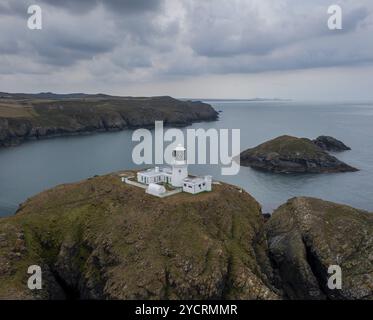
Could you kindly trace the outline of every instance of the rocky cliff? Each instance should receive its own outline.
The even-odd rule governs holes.
[[[213,192],[196,195],[178,194],[163,200],[146,194],[142,189],[122,183],[117,174],[92,178],[75,184],[62,185],[41,193],[22,204],[16,215],[0,219],[0,299],[266,299],[373,299],[373,214],[346,206],[311,198],[293,198],[276,210],[272,217],[264,221],[259,204],[248,194],[236,187],[225,184],[214,184]],[[35,264],[42,268],[42,290],[30,291],[27,286],[27,268]],[[328,267],[338,265],[342,271],[342,290],[328,288]]]
[[[224,184],[214,186],[213,192],[198,195],[180,194],[162,200],[145,194],[143,189],[123,184],[117,175],[108,175],[69,185],[63,185],[37,195],[23,204],[15,216],[0,219],[0,298],[30,299],[73,298],[100,299],[275,299],[279,297],[269,280],[272,270],[267,256],[260,205],[248,194],[240,192],[236,187]],[[40,265],[43,270],[44,287],[41,291],[31,292],[26,285],[28,276],[25,271],[29,265]]]
[[[293,299],[373,299],[373,214],[346,206],[311,198],[296,198],[290,200],[274,212],[273,216],[266,225],[270,256],[282,287],[288,298]],[[340,266],[342,273],[342,289],[331,290],[327,284],[330,276],[327,269],[332,265]]]
[[[114,97],[102,95],[76,97],[72,98],[68,96],[63,99],[59,96],[52,100],[50,95],[45,95],[50,99],[32,98],[28,95],[24,96],[17,95],[13,96],[3,96],[0,100],[0,147],[4,147],[19,144],[26,140],[67,135],[75,135],[87,133],[121,130],[128,128],[151,127],[156,120],[163,120],[166,126],[185,126],[198,121],[212,121],[218,119],[218,113],[209,105],[201,102],[181,101],[168,97],[138,98]]]
[[[324,151],[310,140],[305,138],[300,138],[289,136],[282,136],[266,142],[254,148],[246,150],[240,154],[240,159],[241,165],[276,173],[321,173],[350,172],[357,171],[357,169],[350,166]]]

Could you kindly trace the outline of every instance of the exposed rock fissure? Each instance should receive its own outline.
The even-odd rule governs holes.
[[[306,241],[303,238],[302,240],[306,253],[306,260],[311,271],[314,276],[314,277],[317,282],[319,290],[326,298],[328,297],[328,293],[326,288],[327,284],[327,280],[325,276],[326,272],[326,271],[322,264],[317,257],[313,252],[311,246],[307,245]]]
[[[50,268],[52,274],[56,282],[60,287],[62,290],[65,296],[66,300],[79,300],[81,297],[81,293],[79,289],[75,286],[70,285],[59,275],[58,271],[54,270],[55,269]]]

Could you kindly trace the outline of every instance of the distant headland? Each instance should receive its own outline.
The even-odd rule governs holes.
[[[180,100],[184,100],[199,101],[220,102],[268,102],[287,102],[294,101],[291,99],[269,98],[243,98],[239,99],[235,98],[221,98],[223,99],[215,98],[192,98],[188,99],[184,98]]]
[[[65,94],[58,94],[48,92],[39,94],[17,93],[0,93],[0,147],[5,147],[17,145],[27,140],[70,135],[76,135],[97,132],[115,131],[132,128],[149,127],[154,126],[155,121],[162,120],[166,126],[175,126],[179,127],[186,126],[195,122],[206,121],[214,121],[218,119],[218,113],[208,104],[198,101],[181,101],[168,96],[152,97],[122,97],[103,94],[85,94],[81,93]]]

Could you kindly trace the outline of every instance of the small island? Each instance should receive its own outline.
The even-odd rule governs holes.
[[[318,146],[312,141],[306,138],[299,138],[285,135],[266,142],[254,148],[242,152],[240,156],[240,161],[242,166],[249,166],[253,168],[267,171],[275,173],[326,173],[349,172],[359,171],[357,169],[339,160],[335,157],[329,154]]]

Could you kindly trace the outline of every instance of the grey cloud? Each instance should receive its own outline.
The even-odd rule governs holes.
[[[370,13],[368,9],[364,7],[360,7],[346,13],[343,18],[343,32],[348,32],[355,31],[358,27],[364,23],[365,19],[369,17]]]
[[[24,57],[40,64],[61,67],[72,66],[78,62],[92,59],[102,54],[113,53],[116,47],[125,46],[129,49],[140,43],[143,47],[140,54],[124,57],[120,63],[113,60],[113,64],[126,69],[151,67],[151,63],[145,52],[154,50],[150,46],[163,42],[157,40],[168,32],[167,28],[157,26],[153,20],[158,16],[150,12],[161,8],[161,0],[149,1],[63,1],[41,0],[51,6],[45,7],[41,4],[43,11],[43,29],[39,31],[31,31],[26,28],[27,14],[25,14],[28,5],[28,1],[18,2],[19,6],[15,6],[10,2],[5,2],[0,6],[7,9],[2,12],[7,16],[0,21],[0,30],[11,29],[12,33],[0,32],[0,54],[12,54]],[[123,16],[111,13],[125,12],[130,13]],[[62,4],[66,10],[62,11]]]
[[[43,31],[27,31],[25,8],[30,1],[3,1],[0,5],[3,16],[0,22],[0,56],[4,56],[16,73],[34,73],[38,68],[44,72],[69,67],[73,71],[82,68],[96,77],[109,78],[111,74],[120,73],[131,75],[138,69],[146,70],[143,75],[155,81],[163,77],[180,77],[207,74],[252,73],[267,71],[318,68],[337,66],[357,65],[372,62],[373,46],[370,40],[373,29],[373,4],[366,0],[342,0],[344,13],[344,30],[333,32],[327,29],[327,1],[316,0],[314,6],[307,1],[283,0],[253,1],[239,0],[232,2],[225,1],[175,0],[180,6],[175,9],[166,6],[163,0],[104,1],[94,0],[67,1],[40,0],[41,5],[45,4],[43,11]],[[21,64],[14,61],[25,61]]]
[[[93,9],[98,5],[98,1],[96,0],[45,0],[41,0],[40,4],[42,8],[42,4],[46,4],[57,7],[61,9],[67,10],[75,14],[82,14],[87,12]]]
[[[5,0],[0,3],[0,15],[13,15],[26,16],[28,6],[32,4],[33,3],[29,3],[26,1],[13,1]]]
[[[269,24],[253,10],[249,15],[246,15],[246,21],[240,16],[229,15],[225,16],[210,12],[210,14],[217,17],[210,19],[206,16],[209,12],[191,12],[190,25],[190,44],[196,54],[208,57],[232,57],[243,54],[254,55],[264,55],[269,54],[277,49],[301,42],[324,36],[334,36],[336,35],[327,28],[327,16],[325,10],[326,7],[322,6],[315,9],[311,14],[306,12],[290,12],[286,16],[286,11],[279,12],[277,13],[283,15],[280,20],[273,24]],[[343,30],[337,32],[342,33],[347,33],[355,31],[358,26],[369,16],[370,12],[365,7],[360,7],[347,10],[345,10],[343,17]]]
[[[123,69],[130,71],[135,68],[148,68],[152,67],[152,62],[150,58],[149,54],[140,48],[122,48],[112,55],[112,61],[115,65]]]
[[[30,0],[3,0],[0,4],[0,15],[16,15],[25,16],[27,12],[27,8],[31,5],[35,4],[39,5],[43,8],[43,4],[62,10],[67,11],[72,14],[79,15],[85,14],[100,6],[106,9],[112,13],[120,14],[121,15],[142,14],[150,12],[157,12],[162,9],[164,0],[40,0],[36,1]]]
[[[40,0],[44,3],[64,9],[68,10],[73,13],[79,14],[84,13],[93,9],[99,5],[101,5],[109,10],[116,13],[125,14],[133,14],[144,13],[150,11],[156,11],[161,8],[162,0]]]
[[[127,13],[135,13],[156,12],[162,8],[163,0],[150,0],[152,1],[146,0],[109,0],[102,3],[108,8],[116,12]]]
[[[254,6],[248,9],[243,5],[248,3],[241,0],[240,5],[222,8],[218,5],[225,2],[218,1],[199,3],[189,10],[187,22],[189,47],[193,50],[193,54],[185,57],[189,63],[180,65],[172,60],[169,66],[160,71],[167,75],[214,74],[245,73],[253,73],[270,71],[304,69],[345,66],[349,66],[372,63],[373,57],[373,43],[369,41],[373,28],[371,21],[373,17],[373,5],[366,1],[354,2],[346,0],[343,4],[343,30],[332,31],[327,28],[327,17],[326,10],[329,3],[320,1],[311,7],[299,1],[295,2],[282,1],[289,6],[281,6],[272,8],[265,6],[261,13]],[[253,1],[260,7],[259,1]],[[290,8],[289,3],[293,4]]]
[[[10,54],[16,54],[20,51],[20,47],[18,42],[14,39],[3,39],[3,40],[0,46],[0,55],[5,54],[9,55]]]

